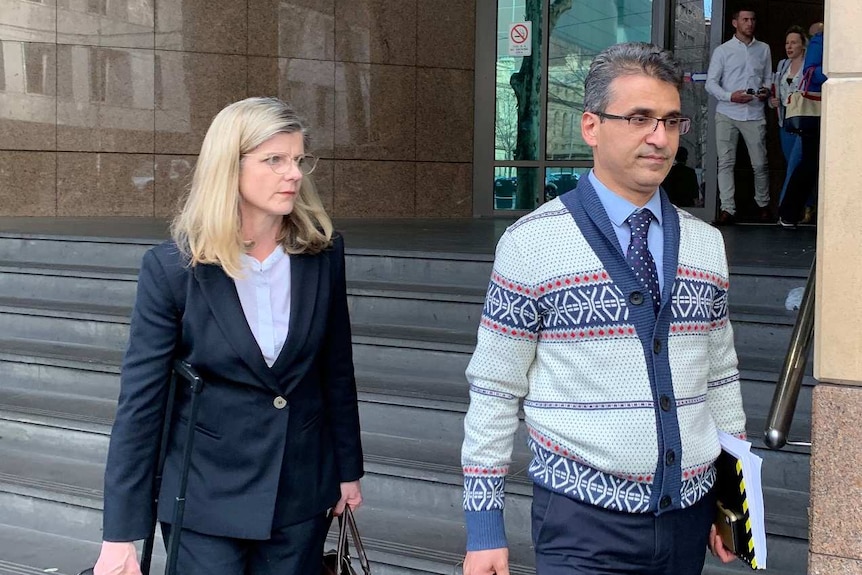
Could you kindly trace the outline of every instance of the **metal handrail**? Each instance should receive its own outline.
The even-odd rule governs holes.
[[[794,414],[803,378],[814,329],[815,275],[816,259],[812,263],[798,315],[794,327],[785,361],[776,386],[764,434],[765,443],[769,448],[777,450],[788,444],[810,446],[810,442],[789,442],[787,438]]]

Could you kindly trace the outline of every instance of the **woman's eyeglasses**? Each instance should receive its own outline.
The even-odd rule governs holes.
[[[295,163],[302,175],[307,175],[313,172],[319,159],[309,153],[294,157],[284,154],[266,154],[263,161],[271,168],[273,172],[279,175],[285,175],[292,167]],[[252,156],[256,154],[246,154],[246,156]]]

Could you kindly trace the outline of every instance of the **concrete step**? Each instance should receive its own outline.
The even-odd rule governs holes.
[[[379,402],[362,397],[359,404],[368,469],[378,479],[369,486],[370,494],[379,486],[379,497],[403,496],[405,507],[417,506],[443,512],[461,509],[460,447],[463,436],[463,413],[457,409],[447,410]],[[0,447],[14,453],[32,452],[51,457],[69,458],[94,465],[102,465],[106,454],[113,404],[107,400],[81,399],[62,401],[45,393],[1,390],[0,398]],[[765,450],[755,440],[755,449],[764,459],[764,480],[768,511],[775,510],[769,532],[803,538],[807,536],[808,474],[808,455],[803,452],[774,452]],[[529,494],[525,473],[530,457],[526,444],[526,431],[521,425],[515,445],[510,486],[519,496],[525,497]],[[526,498],[518,504],[514,498],[510,507],[525,518],[529,511]],[[430,481],[419,491],[415,484],[416,480]],[[106,412],[103,418],[92,415],[100,410]],[[29,471],[38,476],[39,466]],[[43,409],[44,404],[51,404],[53,409]]]
[[[390,300],[408,302],[406,306],[417,311],[410,317],[397,311],[398,304],[388,304],[383,297],[374,301],[370,298],[360,305],[362,312],[353,319],[354,343],[387,347],[429,350],[470,354],[475,346],[476,328],[473,324],[481,312],[479,305],[472,308],[476,317],[450,303],[409,300]],[[74,303],[16,298],[0,298],[0,332],[6,338],[34,340],[100,347],[115,350],[124,350],[127,344],[130,308],[121,306]],[[735,341],[744,368],[747,355],[769,364],[748,365],[749,368],[765,371],[778,370],[788,347],[794,318],[741,312],[734,316]],[[411,317],[420,319],[418,323],[410,322]],[[467,320],[458,319],[459,313]]]
[[[785,303],[790,290],[805,286],[809,270],[800,268],[787,268],[740,266],[731,266],[729,300],[730,306],[762,306],[774,309],[785,309]]]
[[[346,245],[346,274],[349,281],[367,281],[400,283],[430,286],[467,286],[486,289],[491,275],[494,254],[443,254],[419,251],[373,250],[351,248],[349,241]]]
[[[484,287],[449,286],[445,287],[385,282],[351,281],[348,286],[348,302],[354,322],[437,327],[474,331],[479,323],[485,291]],[[19,298],[26,297],[28,305],[42,307],[61,302],[80,304],[110,305],[130,311],[134,304],[137,282],[137,270],[104,268],[88,266],[29,263],[18,265],[0,261],[0,299],[5,299],[10,306]]]
[[[100,546],[99,542],[39,531],[0,522],[0,575],[75,575],[83,568],[93,563],[98,556]],[[164,570],[162,556],[156,556],[151,575],[162,574]]]
[[[458,498],[452,501],[451,488],[460,491],[460,484],[450,486],[433,478],[433,469],[397,469],[397,458],[384,458],[383,462],[375,462],[372,454],[368,463],[368,473],[364,482],[364,493],[367,503],[359,516],[368,549],[376,552],[372,560],[392,567],[405,567],[404,560],[428,564],[419,572],[447,573],[460,558],[455,556],[463,549],[463,532],[462,515]],[[4,522],[31,531],[46,532],[53,537],[71,532],[88,541],[97,542],[100,535],[101,484],[102,464],[71,460],[57,456],[39,455],[32,457],[13,448],[0,447],[0,508],[4,508]],[[513,548],[530,550],[527,531],[513,535]],[[512,497],[510,515],[520,508],[529,508],[529,501]],[[94,559],[94,554],[62,567],[79,569]],[[446,571],[439,565],[432,565],[445,560]],[[420,496],[400,499],[407,493]],[[6,543],[0,539],[0,554]],[[413,571],[391,571],[395,573],[413,573]],[[409,499],[411,505],[403,505]]]
[[[6,233],[0,232],[0,261],[9,262],[33,262],[61,266],[71,263],[99,267],[138,269],[145,252],[162,241],[154,239],[132,239],[118,238]]]
[[[452,286],[444,289],[411,284],[396,284],[380,282],[358,282],[350,281],[348,285],[348,301],[352,323],[395,325],[408,327],[419,326],[461,331],[475,334],[481,319],[485,289],[479,288]]]
[[[378,326],[364,328],[360,326],[355,332],[354,358],[360,391],[377,396],[376,401],[387,401],[385,397],[394,397],[398,403],[414,397],[422,406],[431,400],[456,403],[463,412],[469,399],[467,383],[464,374],[472,347],[447,341],[448,351],[424,349],[429,346],[428,340],[407,337],[449,339],[452,333],[429,330],[407,330],[399,328],[390,333],[400,337],[377,337],[388,332]],[[56,392],[66,396],[89,397],[115,401],[119,391],[118,374],[122,351],[76,345],[17,339],[0,340],[0,383],[7,389]],[[749,419],[749,433],[760,438],[771,402],[777,373],[755,370],[742,370],[743,395]],[[811,389],[817,381],[806,377],[797,408],[796,425],[792,428],[791,440],[807,441],[810,436]]]
[[[70,287],[85,297],[94,295],[83,290],[85,286],[93,286],[97,294],[104,288],[117,291],[117,305],[131,305],[135,287],[126,285],[136,280],[141,258],[148,244],[113,243],[102,241],[77,241],[73,238],[33,240],[0,237],[0,296],[11,297],[27,294],[34,298],[66,299]],[[450,293],[465,289],[484,295],[490,277],[492,258],[491,254],[440,254],[416,251],[404,252],[388,250],[376,252],[361,249],[347,251],[347,279],[353,285],[394,286],[390,289],[406,291]],[[807,269],[736,266],[731,271],[731,306],[758,306],[783,311],[788,292],[805,284]],[[14,247],[22,242],[29,248]]]
[[[26,297],[39,300],[76,302],[81,303],[108,304],[129,307],[133,305],[136,291],[138,270],[133,268],[111,268],[91,266],[48,264],[29,262],[21,264],[0,261],[0,297]]]
[[[75,523],[77,537],[84,533],[89,540],[98,537],[101,505],[101,464],[71,461],[57,456],[40,456],[29,460],[24,453],[8,448],[0,451],[0,503],[16,523],[29,529],[46,530],[42,516],[52,504],[60,506],[52,512],[54,534],[62,534],[62,530],[55,525],[59,519]],[[407,537],[401,540],[416,542],[441,537],[440,545],[453,545],[456,555],[463,547],[463,529],[460,502],[461,480],[459,467],[424,463],[419,465],[399,457],[414,451],[408,446],[401,445],[400,453],[390,451],[388,456],[374,455],[377,442],[370,438],[365,438],[369,450],[368,473],[363,483],[368,509],[401,516],[419,518],[418,526],[439,524],[447,527],[447,533],[424,533],[424,538]],[[509,483],[507,502],[507,520],[512,536],[513,545],[522,547],[529,554],[528,530],[530,506],[528,481],[517,475]],[[798,498],[791,493],[777,493],[769,489],[766,494],[770,535],[782,534],[780,528],[793,518],[787,515],[788,506],[797,506]],[[366,531],[372,538],[390,542],[400,540],[388,531],[383,535],[375,531]],[[781,509],[784,513],[770,513],[770,507]],[[2,472],[8,468],[17,469],[12,473]],[[429,546],[429,550],[440,550],[440,547]]]
[[[470,286],[484,289],[487,285],[493,262],[493,251],[489,246],[488,253],[446,253],[418,248],[410,250],[388,249],[368,249],[353,245],[347,237],[347,277],[352,281],[376,281],[433,286]],[[134,239],[72,235],[49,235],[33,233],[0,233],[0,261],[11,263],[32,262],[62,266],[73,262],[80,265],[137,269],[145,251],[162,239]],[[789,290],[804,285],[808,270],[799,268],[740,265],[731,265],[731,296],[733,304],[765,304],[782,307]]]
[[[0,298],[0,334],[7,338],[32,339],[49,342],[94,346],[117,350],[125,349],[128,337],[128,326],[131,309],[127,307],[97,304],[86,304],[17,298]]]

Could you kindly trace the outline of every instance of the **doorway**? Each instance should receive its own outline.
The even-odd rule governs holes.
[[[594,55],[607,46],[620,41],[648,41],[672,48],[684,67],[686,81],[682,93],[683,113],[693,119],[693,127],[680,143],[688,152],[687,165],[697,173],[698,193],[695,205],[684,208],[703,220],[712,222],[718,211],[716,151],[714,129],[715,103],[704,90],[711,51],[734,34],[729,20],[736,0],[524,0],[476,1],[476,94],[474,124],[474,216],[518,216],[571,189],[592,165],[590,152],[580,139],[583,75]],[[823,17],[824,0],[754,0],[748,4],[758,12],[758,38],[772,47],[773,67],[783,57],[784,33],[791,24],[807,25]],[[744,145],[740,145],[736,172],[738,213],[742,221],[754,215],[753,176]],[[785,169],[774,113],[768,112],[768,142],[771,197],[776,208]],[[530,22],[531,30],[521,54],[511,54],[512,28],[521,22]]]
[[[792,26],[797,25],[807,30],[810,24],[824,20],[825,0],[752,0],[743,2],[734,0],[713,0],[712,19],[716,24],[711,31],[711,50],[731,38],[734,32],[731,22],[734,9],[744,7],[753,9],[757,16],[756,39],[768,44],[771,50],[773,71],[781,59],[786,57],[784,45],[786,31]],[[737,221],[743,223],[759,223],[759,209],[754,200],[754,177],[746,147],[741,141],[737,148],[737,160],[735,166],[735,180]],[[779,199],[786,172],[786,163],[781,149],[779,128],[775,110],[767,108],[767,150],[769,169],[770,206],[773,213],[777,214]],[[706,162],[707,180],[705,192],[705,209],[698,216],[709,221],[718,214],[717,179],[714,134],[710,130]],[[710,99],[708,117],[711,128],[715,113],[715,101]],[[681,5],[686,0],[677,0]]]

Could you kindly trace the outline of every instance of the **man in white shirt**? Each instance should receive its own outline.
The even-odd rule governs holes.
[[[770,47],[754,38],[756,15],[751,9],[740,9],[733,13],[732,24],[736,32],[734,36],[715,50],[710,62],[706,87],[707,91],[718,100],[715,123],[718,159],[718,185],[722,211],[715,223],[720,226],[734,223],[736,211],[735,196],[734,168],[737,152],[738,135],[742,135],[748,150],[754,172],[755,200],[760,209],[758,214],[761,221],[771,223],[768,168],[766,146],[766,125],[764,101],[768,98],[772,67]]]

